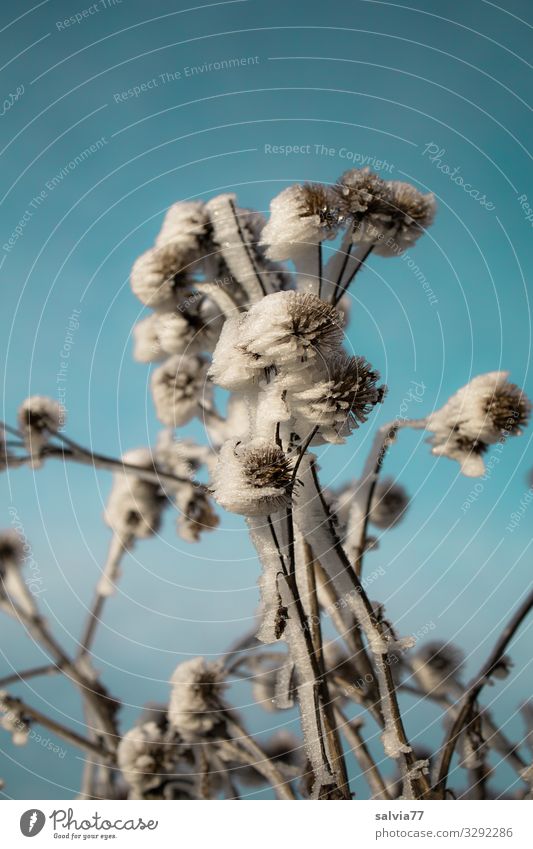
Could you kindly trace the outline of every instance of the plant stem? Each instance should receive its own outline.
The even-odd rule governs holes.
[[[234,736],[233,742],[242,753],[243,747],[254,759],[249,762],[253,767],[269,781],[280,799],[289,800],[295,800],[296,798],[290,785],[274,763],[263,750],[234,718],[229,714],[226,716],[228,728]]]
[[[514,613],[498,639],[489,657],[474,680],[468,688],[459,706],[457,715],[450,729],[441,751],[442,751],[435,787],[437,798],[445,798],[447,780],[455,747],[462,732],[471,720],[477,698],[490,679],[495,668],[501,660],[507,647],[522,623],[529,614],[533,607],[533,589]]]
[[[383,778],[364,740],[356,722],[350,722],[341,709],[337,707],[334,709],[338,719],[338,726],[346,738],[368,784],[372,792],[374,799],[378,799],[389,800],[390,796]]]
[[[52,664],[48,664],[42,666],[30,668],[31,669],[22,670],[0,679],[0,688],[8,685],[39,676],[53,675],[62,672],[60,666]]]
[[[43,714],[34,708],[28,705],[20,699],[6,695],[2,697],[2,709],[6,712],[10,711],[15,714],[21,714],[31,720],[39,724],[61,737],[69,743],[107,761],[112,760],[109,751],[104,750],[102,747],[79,735],[75,732]]]

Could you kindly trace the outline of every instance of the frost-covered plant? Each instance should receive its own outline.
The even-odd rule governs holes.
[[[86,734],[79,734],[1,690],[2,725],[21,744],[31,724],[39,723],[88,752],[81,797],[157,799],[238,798],[240,787],[268,782],[279,798],[351,799],[345,756],[351,749],[374,798],[447,799],[451,759],[456,750],[476,795],[487,792],[489,750],[496,749],[515,770],[524,787],[522,797],[531,793],[531,765],[477,701],[483,687],[509,673],[508,643],[533,604],[531,595],[522,603],[478,676],[465,685],[460,651],[438,640],[414,649],[415,638],[399,636],[383,605],[368,598],[363,570],[366,554],[405,517],[411,499],[400,482],[380,476],[386,455],[402,427],[427,430],[433,454],[455,459],[466,476],[482,476],[487,447],[519,434],[529,420],[530,402],[503,370],[477,376],[424,419],[396,419],[378,429],[361,475],[334,492],[321,486],[315,446],[357,438],[359,429],[368,429],[387,392],[375,365],[345,347],[347,290],[372,254],[392,258],[413,247],[435,218],[435,199],[408,183],[384,180],[367,169],[352,169],[331,186],[309,183],[285,187],[272,201],[269,219],[238,205],[234,194],[176,203],[169,209],[157,238],[133,264],[130,286],[145,310],[133,330],[135,360],[150,365],[152,400],[161,428],[153,447],[134,449],[116,460],[88,450],[65,435],[63,411],[51,400],[35,395],[22,403],[16,429],[3,424],[0,467],[39,466],[49,458],[85,463],[114,472],[104,516],[111,533],[108,553],[76,656],[71,656],[54,639],[23,578],[24,540],[9,531],[0,537],[0,608],[18,619],[48,653],[53,665],[20,673],[20,679],[52,671],[65,673],[82,693],[88,722]],[[176,531],[191,544],[219,525],[219,507],[244,517],[261,564],[259,613],[255,631],[215,661],[198,658],[182,661],[171,676],[168,703],[144,712],[135,726],[123,732],[118,723],[118,702],[107,693],[91,661],[96,627],[119,580],[125,554],[159,532],[164,511],[177,511]],[[238,676],[251,682],[254,699],[268,711],[298,707],[303,738],[275,735],[259,745],[231,706],[231,683]],[[445,738],[437,753],[414,748],[406,734],[399,697],[404,692],[437,702],[445,711]],[[364,740],[363,718],[379,732],[384,756],[394,765],[394,775],[386,775]],[[196,418],[205,425],[205,445],[180,439],[176,430]],[[216,407],[214,385],[228,392],[226,416]],[[326,641],[322,630],[327,614],[339,635]],[[3,687],[17,678],[1,679]]]

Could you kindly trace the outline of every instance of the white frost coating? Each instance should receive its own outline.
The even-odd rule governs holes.
[[[164,779],[165,774],[173,771],[180,752],[177,740],[169,739],[155,721],[148,721],[127,731],[119,742],[117,753],[117,762],[126,782],[132,788],[135,797],[142,797],[143,793],[150,789],[159,785]]]
[[[213,490],[216,501],[223,507],[231,512],[247,516],[260,515],[266,516],[279,510],[288,500],[288,489],[291,478],[291,466],[287,457],[274,441],[259,438],[243,444],[240,440],[229,440],[221,447],[213,478]]]
[[[197,283],[195,287],[199,292],[209,297],[220,311],[222,315],[226,318],[238,312],[239,307],[236,302],[227,291],[223,290],[220,285],[212,282],[206,282],[204,283]]]
[[[496,371],[478,376],[456,392],[442,408],[428,416],[426,428],[434,434],[431,440],[433,454],[457,460],[465,476],[474,477],[482,475],[485,469],[482,455],[488,445],[504,440],[507,436],[521,433],[520,427],[526,424],[529,416],[530,404],[527,398],[518,387],[507,382],[508,371]]]
[[[157,415],[161,422],[172,427],[182,426],[192,419],[200,409],[199,402],[204,400],[204,405],[210,402],[211,394],[211,388],[207,381],[207,360],[200,355],[173,355],[153,372],[151,383],[152,394]]]
[[[274,702],[276,709],[288,709],[294,706],[295,665],[290,654],[277,672],[275,684]]]
[[[172,686],[168,714],[169,721],[172,727],[176,729],[184,739],[189,740],[212,732],[225,721],[222,712],[225,708],[222,697],[225,687],[222,668],[220,664],[206,661],[200,657],[178,665],[171,679]]]
[[[265,368],[274,366],[281,371],[286,371],[301,367],[302,362],[320,360],[339,349],[342,341],[342,326],[341,317],[338,311],[314,295],[290,291],[273,293],[251,307],[242,324],[239,344]]]
[[[162,226],[155,243],[158,247],[172,245],[176,255],[180,254],[184,262],[190,261],[200,250],[207,231],[208,221],[208,216],[204,202],[200,201],[184,201],[173,204],[167,211]]]
[[[213,230],[213,241],[219,248],[222,256],[228,267],[238,282],[247,293],[251,303],[260,300],[266,290],[260,271],[258,260],[258,251],[254,241],[254,235],[249,226],[250,211],[236,208],[236,198],[234,194],[228,194],[215,197],[206,204]]]
[[[396,642],[384,635],[373,621],[361,595],[357,590],[348,572],[337,548],[334,534],[330,524],[327,510],[323,505],[312,474],[312,455],[305,455],[297,472],[301,485],[295,498],[294,519],[304,537],[309,543],[317,560],[321,563],[334,587],[338,598],[344,599],[353,612],[365,635],[374,661],[385,724],[385,738],[389,751],[396,751],[398,756],[406,751],[405,745],[399,736],[394,717],[394,709],[388,684],[386,669],[389,652],[395,650]]]
[[[213,448],[217,449],[230,438],[235,438],[246,442],[250,436],[250,409],[255,409],[255,405],[250,406],[246,396],[232,394],[229,400],[225,419],[212,417],[208,418],[205,422],[206,429]]]
[[[157,311],[171,311],[176,303],[176,275],[183,271],[181,256],[174,251],[172,245],[160,248],[151,248],[137,258],[132,268],[130,280],[133,292],[142,303]]]
[[[277,583],[278,576],[282,570],[282,563],[271,530],[264,517],[247,518],[251,540],[258,553],[263,570],[258,582],[261,596],[261,602],[259,612],[260,625],[256,636],[262,642],[268,644],[275,642],[281,637],[280,629],[285,624],[281,617],[281,601]]]
[[[283,381],[275,377],[270,383],[263,383],[258,393],[254,411],[254,417],[252,427],[252,431],[257,438],[269,440],[275,439],[277,424],[289,421],[291,415],[283,395]]]
[[[229,317],[225,322],[213,354],[212,363],[209,370],[209,375],[213,381],[222,387],[229,390],[237,390],[249,387],[263,372],[264,366],[246,353],[240,345],[242,330],[246,318],[244,314]]]
[[[159,361],[165,357],[165,353],[162,347],[158,332],[158,328],[159,318],[158,314],[153,314],[136,323],[133,329],[134,347],[133,356],[136,361],[146,363]]]
[[[317,710],[318,695],[314,669],[310,659],[308,645],[305,636],[305,630],[297,617],[294,597],[284,576],[279,576],[278,585],[283,604],[289,611],[286,628],[290,657],[295,666],[298,700],[307,754],[315,776],[314,793],[319,794],[321,787],[336,783],[331,766],[332,761],[327,739],[323,732]]]
[[[156,532],[159,527],[165,501],[157,484],[128,474],[117,472],[113,477],[113,483],[104,514],[104,521],[126,545],[134,538],[146,538]],[[153,457],[149,449],[137,449],[123,454],[123,461],[149,469],[154,469]]]
[[[176,310],[172,312],[162,313],[156,316],[155,328],[162,350],[168,354],[188,354],[193,353],[201,348],[201,336],[185,314]]]
[[[394,759],[398,759],[402,753],[408,753],[412,751],[411,747],[400,742],[393,728],[389,725],[386,729],[380,736],[383,744],[386,755]]]
[[[323,240],[334,238],[337,226],[327,217],[327,207],[330,201],[326,187],[309,187],[296,184],[286,188],[270,202],[270,219],[262,231],[262,243],[267,246],[267,254],[271,259],[278,260],[293,259],[301,252],[313,247]]]

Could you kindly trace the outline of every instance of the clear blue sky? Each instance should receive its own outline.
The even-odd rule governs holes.
[[[387,179],[409,179],[438,197],[439,213],[432,231],[412,252],[412,261],[373,259],[354,289],[349,343],[381,370],[391,390],[381,420],[397,416],[414,380],[425,385],[421,404],[410,403],[409,414],[423,415],[477,373],[505,367],[532,396],[530,303],[531,227],[525,203],[533,204],[529,142],[531,8],[527,0],[395,3],[359,0],[335,4],[248,0],[198,5],[180,1],[87,3],[46,0],[35,6],[25,1],[1,8],[2,93],[8,100],[0,119],[2,223],[0,254],[4,418],[13,423],[18,403],[30,393],[54,395],[69,315],[81,310],[69,361],[66,398],[71,436],[111,455],[152,441],[158,429],[147,388],[149,367],[132,362],[130,333],[141,311],[128,286],[131,262],[151,244],[165,210],[174,200],[236,190],[242,204],[267,211],[269,199],[291,181],[334,180],[345,169],[374,159]],[[466,646],[471,670],[486,656],[499,623],[525,591],[531,577],[530,514],[512,534],[505,530],[527,489],[526,472],[533,464],[530,431],[505,446],[480,492],[450,461],[434,459],[419,435],[403,435],[387,461],[387,472],[398,476],[415,498],[405,523],[383,538],[368,564],[387,571],[372,588],[404,634],[426,629]],[[258,566],[240,520],[225,516],[221,530],[194,548],[176,539],[170,515],[159,539],[141,544],[127,562],[120,595],[110,601],[96,647],[97,664],[113,693],[123,698],[130,723],[144,701],[166,698],[168,678],[179,659],[200,654],[214,656],[251,623],[257,599]],[[9,526],[9,507],[16,509],[42,573],[46,611],[59,638],[75,640],[110,537],[100,518],[110,483],[108,475],[52,463],[39,473],[22,470],[2,476],[1,525]],[[35,741],[16,751],[0,732],[0,770],[9,797],[66,798],[76,791],[81,761],[74,750],[58,760]],[[488,693],[498,718],[517,734],[516,707],[532,688],[526,640],[517,643],[513,678]],[[359,472],[372,431],[369,426],[321,458],[325,482],[343,481]],[[41,660],[40,651],[5,618],[1,624],[0,675]],[[36,707],[58,709],[75,728],[80,719],[79,704],[56,680],[34,683],[23,693]],[[437,714],[408,703],[407,724],[413,735],[435,721]],[[251,708],[252,728],[261,731],[292,720]],[[290,156],[272,152],[273,146],[302,146]],[[247,61],[231,68],[216,66],[236,57]],[[235,700],[246,705],[250,694],[242,687]],[[437,300],[429,300],[421,280],[425,279]],[[429,732],[436,741],[441,730],[436,723]],[[79,165],[68,165],[91,146]]]

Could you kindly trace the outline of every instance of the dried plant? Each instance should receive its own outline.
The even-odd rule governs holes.
[[[387,393],[377,370],[361,354],[350,356],[343,348],[345,318],[339,304],[372,253],[393,258],[414,245],[434,219],[435,200],[407,183],[386,182],[365,168],[344,173],[334,187],[312,184],[289,186],[273,199],[268,223],[227,193],[205,202],[178,202],[169,209],[154,245],[134,263],[131,278],[133,292],[150,311],[134,328],[134,357],[153,366],[151,388],[156,413],[163,426],[155,445],[134,450],[115,460],[86,449],[64,434],[64,411],[47,398],[33,397],[21,402],[17,427],[3,425],[2,467],[39,466],[54,460],[92,465],[114,473],[104,518],[111,531],[109,550],[75,657],[57,643],[23,577],[22,540],[12,531],[0,535],[0,608],[17,620],[47,652],[51,663],[1,679],[2,727],[22,746],[36,723],[88,753],[80,798],[191,799],[239,798],[243,788],[267,782],[279,798],[352,799],[345,754],[353,754],[374,798],[441,799],[457,796],[448,781],[454,751],[467,772],[471,796],[490,797],[489,753],[495,749],[518,774],[517,798],[531,798],[532,759],[498,727],[479,700],[484,686],[509,673],[508,645],[533,605],[531,593],[514,614],[480,673],[467,685],[462,678],[462,654],[453,646],[437,641],[414,648],[414,639],[398,635],[382,604],[371,601],[365,591],[364,561],[374,544],[371,527],[387,531],[403,519],[411,500],[400,482],[380,478],[385,459],[401,428],[427,430],[433,454],[456,460],[465,476],[483,475],[486,447],[516,435],[528,424],[530,402],[503,370],[477,376],[426,418],[394,420],[378,430],[361,476],[336,493],[322,488],[314,446],[342,442],[367,426]],[[261,564],[261,606],[256,629],[214,663],[197,657],[169,671],[169,704],[148,707],[133,728],[121,732],[119,701],[104,688],[90,660],[95,632],[118,582],[124,553],[155,533],[170,504],[179,508],[178,535],[192,543],[218,526],[217,506],[244,516]],[[83,735],[43,714],[5,690],[12,683],[40,675],[61,673],[79,690],[85,706],[86,730]],[[299,706],[302,740],[281,734],[259,744],[230,705],[230,682],[240,675],[252,681],[255,700],[269,711]],[[443,710],[444,736],[438,751],[418,751],[407,737],[398,696],[403,692],[434,701]],[[206,427],[206,445],[178,439],[176,430],[195,417]],[[374,758],[363,733],[363,718],[381,734],[382,756]],[[215,405],[214,383],[231,393],[225,417]],[[326,611],[338,632],[337,640],[326,640],[321,629]],[[339,237],[340,245],[324,263],[323,243]],[[209,484],[198,483],[200,470],[207,470]],[[278,263],[290,260],[294,271]]]

